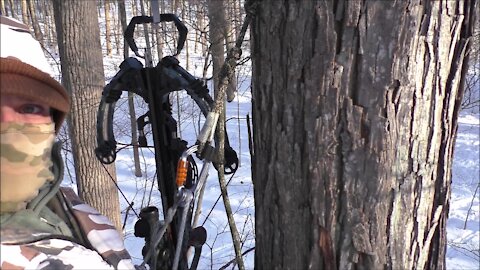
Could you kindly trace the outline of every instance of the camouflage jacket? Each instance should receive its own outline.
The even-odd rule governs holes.
[[[130,256],[124,246],[122,237],[107,218],[79,199],[72,189],[59,187],[63,173],[63,168],[59,151],[59,145],[57,150],[53,151],[54,171],[56,178],[53,183],[49,183],[40,190],[39,197],[30,202],[26,209],[12,214],[2,214],[0,221],[1,228],[0,269],[135,269]]]

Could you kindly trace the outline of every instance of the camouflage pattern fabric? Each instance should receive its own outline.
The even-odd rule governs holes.
[[[6,226],[2,228],[2,233],[0,264],[1,269],[135,269],[130,256],[126,250],[121,236],[110,221],[105,217],[79,199],[71,188],[60,188],[73,215],[76,223],[89,242],[80,244],[72,238],[39,230],[34,231],[26,229],[13,228]]]
[[[61,190],[68,202],[71,203],[71,208],[73,209],[73,213],[82,231],[86,236],[91,245],[109,264],[114,266],[117,269],[134,269],[129,253],[125,249],[122,236],[119,233],[109,219],[102,215],[95,209],[81,201],[71,188],[61,188]]]
[[[105,262],[101,256],[96,252],[76,243],[67,240],[59,239],[46,239],[32,243],[20,245],[7,245],[1,244],[1,256],[0,261],[2,269],[54,269],[58,270],[63,269],[114,269],[114,267]],[[123,268],[126,269],[133,269],[131,268]]]
[[[29,201],[36,197],[40,188],[48,181],[52,181],[55,177],[50,169],[52,165],[51,156],[51,152],[54,140],[54,123],[44,124],[6,123],[0,123],[0,163],[1,167],[0,186],[0,212],[13,212],[24,208]]]

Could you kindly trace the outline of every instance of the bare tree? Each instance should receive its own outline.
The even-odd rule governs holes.
[[[69,135],[72,142],[72,148],[78,192],[80,197],[112,220],[117,229],[121,229],[119,204],[115,170],[114,165],[104,166],[96,159],[94,152],[96,145],[96,118],[98,105],[104,83],[104,75],[97,10],[95,1],[55,0],[54,5],[54,10],[62,71],[62,83],[72,96],[72,108],[68,118]]]
[[[157,56],[159,60],[163,58],[163,45],[164,41],[162,40],[162,36],[160,32],[160,27],[157,26],[153,28],[154,32],[156,43]],[[164,1],[161,1],[160,5],[159,9],[160,8],[159,12],[162,13],[163,13],[164,9]]]
[[[224,37],[227,51],[231,49],[235,44],[236,37],[235,30],[235,20],[227,20],[224,29]],[[237,86],[236,73],[234,72],[230,74],[229,83],[227,90],[227,101],[232,102],[237,92]],[[228,10],[229,17],[235,18],[235,14],[231,11],[234,10],[234,1],[230,0],[226,2],[226,6]]]
[[[141,177],[142,175],[139,158],[139,152],[137,130],[136,119],[134,101],[134,94],[128,91],[128,105],[130,118],[131,134],[131,142],[133,146],[134,169],[135,167],[134,173],[136,177]],[[126,30],[127,26],[125,4],[125,0],[117,0],[118,5],[119,9],[119,15],[122,27],[122,34]],[[127,42],[124,41],[124,45],[123,49],[124,57],[125,59],[129,57],[129,48]]]
[[[22,0],[21,2],[22,16],[22,20],[25,25],[29,25],[30,23],[30,21],[28,19],[28,15],[27,0]]]
[[[105,33],[106,47],[107,55],[111,55],[112,54],[112,50],[111,35],[112,31],[110,11],[110,1],[108,0],[104,0],[104,5],[105,25]]]
[[[44,41],[43,34],[41,30],[39,22],[37,19],[35,5],[34,1],[30,0],[26,0],[28,9],[28,13],[31,20],[31,24],[34,31],[34,34],[37,40],[39,40],[42,45],[44,45]]]
[[[225,51],[224,47],[225,17],[225,9],[223,1],[219,2],[220,1],[208,0],[208,15],[210,22],[209,30],[211,47],[211,52],[213,63],[214,86],[215,96],[222,95],[220,92],[220,72],[225,61],[224,57]],[[223,101],[223,105],[219,110],[220,115],[218,119],[216,138],[216,145],[218,142],[217,153],[217,157],[220,162],[217,166],[219,182],[223,200],[233,242],[236,258],[236,262],[240,270],[246,269],[242,258],[241,245],[241,240],[233,216],[224,175],[224,164],[222,163],[224,159],[225,129],[225,101]],[[217,107],[220,104],[216,103]]]
[[[44,18],[44,34],[45,32],[44,42],[46,39],[46,43],[48,47],[53,47],[53,44],[55,44],[55,48],[57,43],[56,40],[56,36],[53,17],[53,8],[52,1],[48,0],[43,0],[42,3],[42,7]]]
[[[450,200],[451,165],[463,89],[462,85],[467,69],[465,58],[472,29],[476,1],[272,1],[256,1],[255,18],[252,26],[254,155],[252,163],[252,175],[255,189],[256,239],[255,268],[263,269],[445,269],[446,224]]]
[[[7,9],[6,11],[5,4],[5,0],[0,0],[0,13],[5,15],[8,16]]]
[[[8,0],[9,5],[10,9],[10,16],[14,18],[17,18],[18,12],[16,10],[15,6],[15,2],[12,0]]]

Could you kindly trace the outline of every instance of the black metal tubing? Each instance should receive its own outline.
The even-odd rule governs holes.
[[[149,16],[134,16],[131,20],[125,31],[124,35],[125,39],[134,53],[139,57],[144,58],[143,56],[138,53],[138,48],[133,38],[134,31],[137,24],[153,23],[153,17]],[[177,45],[177,51],[175,55],[179,55],[183,47],[187,36],[188,30],[186,27],[179,19],[175,14],[168,13],[166,14],[160,14],[160,22],[174,22],[179,34]]]

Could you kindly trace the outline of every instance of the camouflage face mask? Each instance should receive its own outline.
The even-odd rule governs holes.
[[[43,124],[7,123],[0,123],[0,163],[1,167],[0,190],[0,213],[13,212],[24,208],[28,202],[37,196],[39,190],[46,182],[54,179],[53,173],[50,169],[52,165],[51,156],[51,152],[55,136],[53,123]]]

